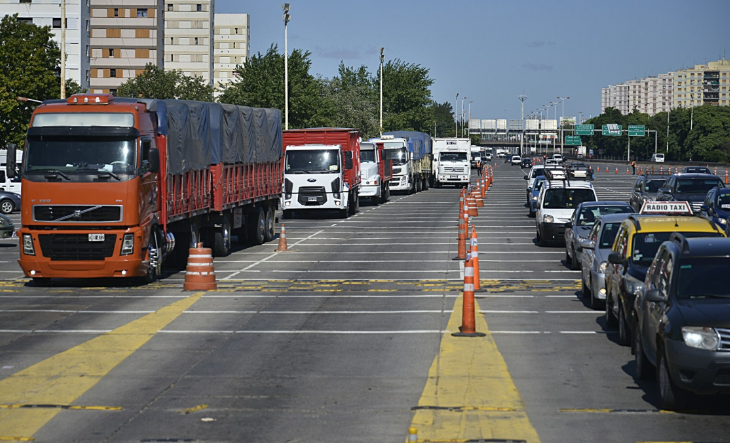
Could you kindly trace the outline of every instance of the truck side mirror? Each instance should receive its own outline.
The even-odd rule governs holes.
[[[353,168],[353,161],[352,152],[345,152],[345,168],[348,170]]]
[[[149,152],[149,169],[151,173],[155,173],[159,172],[160,168],[160,162],[159,149],[155,148],[151,148]]]
[[[7,144],[6,165],[6,173],[8,178],[12,178],[16,177],[17,173],[16,166],[16,153],[17,145],[13,143]]]

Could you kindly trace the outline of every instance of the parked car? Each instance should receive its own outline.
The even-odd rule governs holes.
[[[597,218],[603,215],[621,213],[625,213],[629,214],[635,212],[628,203],[619,201],[594,201],[590,202],[583,202],[576,208],[571,217],[570,221],[565,224],[565,235],[566,263],[571,269],[576,270],[580,268],[582,258],[580,245],[586,239]]]
[[[9,214],[16,210],[20,210],[21,200],[21,195],[16,193],[4,191],[0,191],[0,211],[4,214]]]
[[[713,187],[724,187],[722,180],[718,177],[714,175],[704,174],[675,174],[668,177],[667,181],[664,186],[657,191],[657,201],[689,201],[692,207],[693,212],[699,212],[707,194]]]
[[[619,228],[622,223],[631,213],[620,213],[601,216],[597,219],[586,240],[580,244],[581,252],[581,263],[582,297],[590,299],[590,305],[592,309],[600,309],[604,307],[606,296],[605,275],[608,264],[607,257],[611,250]]]
[[[698,166],[686,166],[683,170],[684,173],[695,173],[712,174],[712,173],[708,167]]]
[[[725,229],[726,233],[730,234],[730,188],[715,187],[709,191],[701,208],[701,212],[713,221]]]
[[[545,176],[539,174],[535,180],[532,188],[530,192],[530,197],[528,202],[529,210],[529,217],[535,217],[537,203],[541,188],[546,180]]]
[[[668,176],[665,175],[647,174],[638,176],[634,185],[631,197],[630,198],[630,203],[636,212],[639,212],[645,201],[652,201],[656,199],[657,191],[665,185]]]
[[[546,246],[548,242],[558,242],[563,243],[565,239],[565,225],[569,222],[574,211],[583,202],[597,200],[595,191],[591,183],[587,181],[551,180],[546,181],[541,190],[536,207],[536,241],[541,246]],[[556,169],[548,172],[558,171],[560,171]]]
[[[654,375],[655,367],[658,382],[660,407],[669,410],[685,408],[693,393],[702,394],[730,394],[730,383],[726,382],[730,367],[730,289],[726,279],[717,277],[727,274],[730,264],[730,238],[687,238],[679,234],[673,234],[668,241],[662,243],[646,275],[645,290],[636,297],[637,324],[633,348],[638,379],[644,379]]]
[[[513,155],[511,158],[511,164],[512,166],[517,165],[521,165],[521,157],[518,155]]]
[[[7,238],[12,237],[15,231],[15,227],[11,219],[4,215],[0,214],[0,238]]]
[[[652,162],[659,162],[663,163],[665,160],[664,154],[658,153],[654,154],[652,154],[651,161]]]

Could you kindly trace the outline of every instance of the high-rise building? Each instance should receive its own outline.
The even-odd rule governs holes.
[[[250,51],[250,47],[249,14],[215,14],[214,23],[214,84],[217,90],[233,80],[235,77],[235,69],[237,65],[242,65],[247,61]]]
[[[90,22],[91,36],[90,64],[91,68],[90,83],[90,93],[115,93],[120,85],[143,71],[147,63],[151,63],[159,67],[163,67],[162,51],[163,21],[161,0],[136,0],[132,3],[121,0],[90,0],[91,16]]]
[[[636,111],[652,115],[669,110],[672,104],[672,93],[673,77],[672,73],[667,73],[635,80],[631,80],[623,83],[602,88],[601,107],[603,113],[608,106],[618,109],[622,114],[626,115]]]
[[[165,4],[164,37],[164,66],[166,70],[180,70],[185,75],[202,77],[206,82],[212,84],[213,80],[213,40],[214,0],[167,0]]]
[[[0,16],[18,14],[19,20],[41,26],[49,26],[56,42],[60,49],[62,38],[62,7],[65,6],[66,23],[65,44],[65,51],[66,57],[64,78],[73,80],[85,89],[89,89],[89,5],[88,0],[70,0],[50,2],[39,0],[0,0]]]
[[[673,98],[673,107],[693,107],[708,104],[716,106],[730,106],[730,61],[723,59],[715,62],[710,62],[705,65],[696,65],[692,68],[681,70],[674,72],[675,92]]]

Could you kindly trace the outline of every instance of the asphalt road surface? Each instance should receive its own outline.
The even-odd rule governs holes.
[[[481,285],[486,291],[477,293],[477,329],[488,334],[482,338],[452,338],[461,321],[461,262],[456,260],[459,190],[446,187],[409,195],[396,195],[380,206],[362,205],[359,213],[348,219],[336,219],[333,214],[301,214],[285,222],[289,252],[274,252],[276,241],[256,247],[240,246],[228,257],[215,260],[218,291],[183,292],[184,272],[169,272],[153,286],[132,286],[114,281],[55,282],[49,287],[36,287],[19,272],[17,239],[0,241],[0,441],[96,442],[405,442],[409,427],[416,427],[419,441],[642,442],[730,442],[730,409],[726,398],[701,397],[690,412],[674,413],[659,410],[655,381],[637,382],[631,350],[616,343],[617,333],[606,329],[602,312],[591,310],[580,295],[580,273],[564,266],[565,247],[538,247],[535,243],[535,220],[527,216],[523,175],[518,167],[495,162],[495,182],[473,222],[478,233]],[[614,171],[597,173],[594,183],[599,199],[627,200],[634,178]]]

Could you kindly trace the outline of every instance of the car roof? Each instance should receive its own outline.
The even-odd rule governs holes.
[[[589,182],[581,180],[547,180],[548,188],[556,188],[579,189],[593,189],[593,185]]]
[[[684,238],[685,245],[679,245],[683,256],[698,257],[730,257],[730,238],[716,237],[697,237],[693,238]]]
[[[721,179],[717,176],[713,174],[701,173],[680,173],[676,174],[672,175],[675,176],[679,178],[700,179],[713,178],[720,180]]]
[[[578,206],[583,207],[608,206],[619,206],[632,207],[629,203],[622,201],[591,201],[589,202],[583,202]]]
[[[600,220],[605,223],[617,223],[622,221],[628,218],[633,213],[617,213],[615,214],[610,214],[602,215],[597,218],[597,220]]]
[[[678,231],[701,232],[721,232],[717,226],[707,219],[697,216],[689,216],[685,215],[681,216],[657,215],[639,214],[632,214],[628,218],[635,227],[637,232],[671,232]]]

